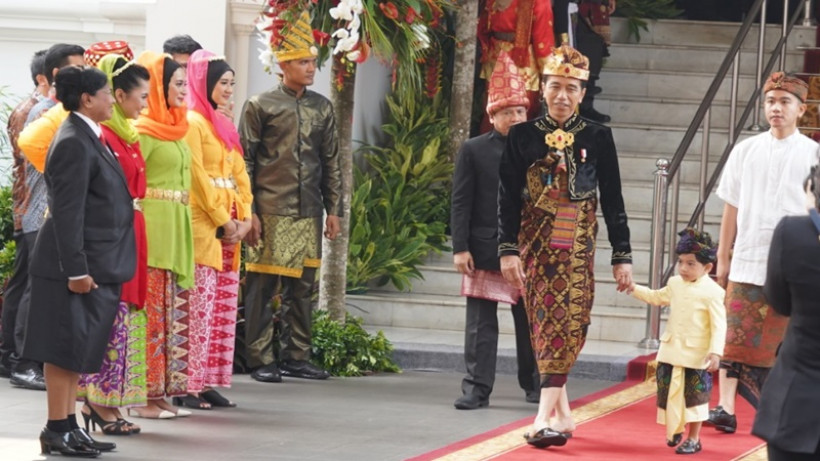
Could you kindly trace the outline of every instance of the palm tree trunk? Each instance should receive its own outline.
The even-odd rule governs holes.
[[[340,163],[342,174],[342,196],[343,214],[340,218],[341,231],[334,241],[324,240],[322,259],[319,306],[328,310],[332,319],[343,323],[345,319],[346,266],[348,253],[351,192],[353,188],[352,135],[354,108],[355,70],[343,78],[341,89],[336,85],[338,72],[344,72],[344,66],[334,59],[332,81],[333,81],[331,98],[333,103],[338,133]]]
[[[475,74],[476,36],[479,4],[479,0],[456,0],[457,10],[455,18],[455,37],[456,43],[455,50],[450,112],[450,131],[449,148],[454,158],[463,142],[469,138],[471,121]]]

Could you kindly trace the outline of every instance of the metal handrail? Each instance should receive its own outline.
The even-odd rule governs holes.
[[[678,220],[678,201],[680,182],[679,169],[697,132],[702,131],[699,201],[687,225],[702,228],[704,223],[705,205],[746,122],[754,110],[758,109],[762,88],[762,77],[769,74],[779,59],[781,71],[785,67],[786,45],[790,33],[802,14],[804,25],[810,22],[810,0],[798,0],[798,6],[792,16],[788,17],[789,1],[784,0],[784,12],[781,36],[773,50],[765,68],[761,69],[763,58],[766,0],[756,0],[749,12],[716,74],[671,161],[659,158],[655,175],[655,195],[653,208],[650,285],[655,290],[664,285],[674,270],[674,263],[670,260],[668,265],[664,266],[664,246],[669,245],[669,255],[673,254],[675,233]],[[729,139],[711,176],[706,180],[708,167],[711,109],[716,95],[729,70],[732,66],[732,86],[730,98]],[[757,14],[761,14],[760,37],[758,48],[758,61],[755,90],[749,99],[740,118],[736,120],[736,111],[739,71],[740,51]],[[647,306],[646,337],[638,344],[648,348],[657,348],[659,344],[660,316],[657,309]],[[670,191],[673,193],[671,214],[668,225],[670,240],[666,242],[667,212],[667,203]],[[756,112],[755,125],[759,118]]]

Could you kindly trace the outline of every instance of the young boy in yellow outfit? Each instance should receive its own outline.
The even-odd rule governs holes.
[[[681,238],[676,248],[679,275],[670,278],[666,286],[657,290],[633,284],[629,291],[632,296],[655,306],[670,305],[670,312],[665,331],[661,337],[661,345],[657,355],[658,413],[657,422],[666,425],[667,445],[671,447],[677,446],[682,438],[684,427],[688,425],[688,435],[686,440],[675,449],[677,454],[695,454],[703,449],[698,436],[703,422],[708,419],[708,406],[712,385],[712,373],[718,369],[726,338],[726,315],[724,306],[725,290],[708,276],[716,259],[716,250],[708,233],[688,228],[678,233]]]

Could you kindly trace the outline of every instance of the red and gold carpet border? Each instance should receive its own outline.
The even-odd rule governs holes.
[[[406,461],[476,461],[489,460],[527,445],[522,435],[530,429],[532,418],[526,418],[478,435],[411,459]],[[656,361],[646,360],[640,374],[645,377],[643,382],[636,380],[626,381],[588,396],[573,401],[573,415],[577,425],[605,416],[627,406],[635,404],[654,394],[657,388],[654,379]],[[761,441],[761,445],[738,457],[736,461],[768,461],[765,445]]]

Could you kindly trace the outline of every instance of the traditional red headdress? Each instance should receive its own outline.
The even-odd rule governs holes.
[[[491,115],[499,110],[507,107],[520,106],[529,108],[530,104],[526,91],[525,84],[520,75],[517,67],[508,53],[503,50],[499,55],[492,74],[488,81],[488,96],[487,113]]]
[[[83,56],[85,64],[87,65],[96,67],[100,59],[104,56],[110,54],[118,54],[123,56],[128,62],[134,59],[133,52],[126,41],[116,40],[118,41],[112,41],[100,42],[93,44],[87,48]]]

